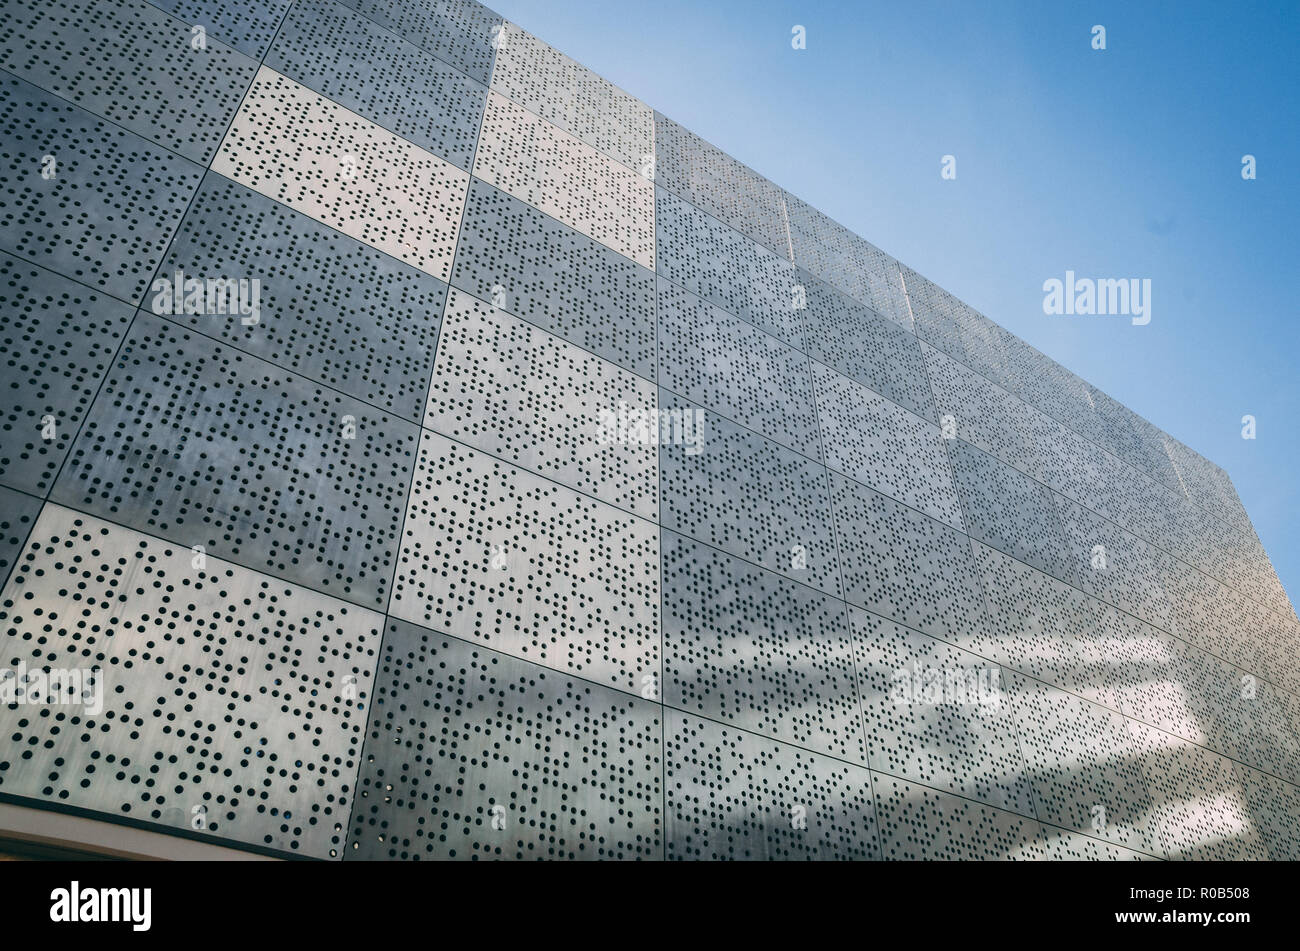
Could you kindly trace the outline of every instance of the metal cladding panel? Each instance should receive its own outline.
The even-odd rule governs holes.
[[[332,0],[299,0],[290,8],[264,64],[466,171],[471,166],[487,92],[486,87],[383,27]]]
[[[812,460],[662,390],[659,403],[662,412],[689,414],[698,437],[694,443],[676,441],[660,446],[661,516],[663,526],[838,597],[840,584],[825,468]]]
[[[140,299],[204,173],[198,166],[20,79],[0,74],[0,140],[7,144],[0,156],[0,224],[0,249],[133,303]]]
[[[1130,747],[1139,754],[1135,761],[1140,765],[1150,796],[1152,810],[1151,825],[1162,857],[1178,860],[1236,861],[1268,858],[1267,848],[1259,833],[1245,793],[1236,776],[1237,770],[1229,759],[1129,719]]]
[[[667,117],[654,113],[655,179],[658,185],[689,202],[785,259],[791,259],[789,232],[783,192],[769,181]]]
[[[470,175],[438,157],[266,66],[261,67],[212,164],[213,170],[308,215],[324,224],[447,281]]]
[[[71,684],[88,701],[55,716],[20,703],[0,706],[0,730],[10,740],[0,762],[0,792],[102,812],[252,845],[326,859],[340,855],[361,751],[364,717],[382,631],[383,615],[283,582],[210,555],[199,565],[190,549],[52,504],[46,505],[0,598],[0,627],[7,660],[36,668],[84,672],[87,678]]]
[[[101,666],[109,697],[0,698],[0,795],[247,849],[324,859],[743,858],[1003,859],[1300,858],[1300,623],[1226,472],[879,248],[475,0],[10,0],[0,35],[0,495],[0,693],[21,665],[50,679]]]
[[[473,172],[476,177],[520,199],[647,268],[655,267],[655,190],[651,181],[559,128],[491,90],[488,95]]]
[[[496,46],[500,44],[502,18],[474,0],[338,0],[365,16],[464,72],[477,82],[486,85],[489,81]]]
[[[1036,814],[1043,822],[1089,835],[1148,854],[1158,854],[1157,829],[1153,827],[1155,805],[1142,767],[1141,756],[1126,727],[1130,722],[1120,714],[1043,683],[1011,673],[1008,684],[1034,798]]]
[[[153,4],[189,24],[202,25],[208,35],[258,60],[264,56],[283,17],[292,0],[148,0]]]
[[[812,458],[821,458],[809,357],[775,337],[758,331],[743,320],[660,278],[658,282],[659,385]]]
[[[557,670],[640,694],[647,678],[659,675],[659,531],[655,524],[427,430],[422,435],[397,566],[389,614]]]
[[[983,595],[967,537],[956,529],[839,474],[831,473],[831,497],[847,602],[959,645],[986,626]]]
[[[655,220],[658,275],[749,323],[797,347],[803,347],[799,307],[803,298],[795,268],[787,261],[699,209],[660,188],[656,190]]]
[[[651,382],[454,288],[448,302],[424,423],[428,428],[650,520],[658,519],[657,445],[648,438],[649,422],[657,420],[657,389]]]
[[[947,443],[967,529],[970,535],[1068,583],[1075,583],[1072,560],[1050,489],[993,457],[959,439],[951,439]]]
[[[1025,815],[1033,815],[1028,783],[1001,669],[978,656],[855,607],[850,607],[860,697],[873,771],[908,779]]]
[[[1045,848],[1038,821],[1020,814],[1004,811],[898,778],[876,774],[874,783],[883,858],[887,860],[1042,860]]]
[[[959,529],[963,527],[961,511],[940,427],[827,367],[814,363],[813,370],[818,416],[827,466]]]
[[[805,338],[810,356],[895,402],[930,420],[937,420],[935,405],[919,343],[915,335],[799,268],[796,272],[797,287],[803,287],[803,299],[795,301],[803,319]]]
[[[51,498],[187,546],[202,545],[210,554],[380,610],[386,607],[406,492],[414,468],[417,426],[149,313],[141,312],[86,422]]]
[[[168,319],[403,418],[418,422],[423,415],[447,287],[435,278],[266,197],[219,176],[207,176],[159,271],[174,291],[178,280],[220,278],[257,281],[257,320],[180,312],[173,305]],[[146,298],[146,309],[153,309],[157,294]]]
[[[41,500],[6,487],[0,486],[0,589],[8,578],[21,553],[24,549],[27,538],[44,504]]]
[[[655,118],[651,108],[514,24],[506,22],[500,34],[492,76],[493,90],[612,158],[650,178],[655,174],[646,167],[655,159]]]
[[[208,36],[200,43],[188,25],[143,0],[14,0],[6,5],[6,18],[0,26],[0,67],[167,149],[206,166],[211,159],[222,134],[254,75],[257,61]]]
[[[868,769],[670,709],[666,712],[665,761],[667,833],[666,850],[668,859],[824,859],[857,860],[879,858],[870,776]]]
[[[47,495],[130,321],[134,309],[120,301],[47,270],[0,252],[0,339],[5,347],[5,359],[0,365],[0,391],[8,394],[0,408],[0,483],[40,496]]]
[[[1171,630],[1171,607],[1164,579],[1173,569],[1174,558],[1063,496],[1055,495],[1054,499],[1073,555],[1073,576],[1084,590],[1165,631]]]
[[[375,675],[375,689],[346,853],[348,859],[653,859],[662,858],[662,714],[660,705],[395,619],[389,619]]]
[[[921,343],[927,372],[934,390],[936,411],[941,419],[951,417],[950,430],[959,438],[975,445],[1022,472],[1035,475],[1041,466],[1030,435],[1032,428],[1032,410],[1017,398],[926,344]]]
[[[470,185],[451,284],[644,377],[655,377],[655,272],[583,235],[521,200],[475,178]]]
[[[664,700],[673,707],[865,765],[866,751],[857,701],[852,644],[843,601],[671,532],[663,532]]]

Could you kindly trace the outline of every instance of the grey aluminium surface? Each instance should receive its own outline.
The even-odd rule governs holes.
[[[52,497],[72,506],[190,546],[200,545],[213,555],[380,610],[386,607],[405,494],[413,471],[418,430],[416,426],[142,310],[86,422]]]

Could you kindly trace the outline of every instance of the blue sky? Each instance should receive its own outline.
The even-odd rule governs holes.
[[[1292,602],[1300,589],[1300,451],[1291,430],[1300,411],[1295,282],[1300,274],[1297,102],[1300,94],[1300,3],[1158,3],[768,2],[761,0],[659,0],[647,4],[586,0],[489,0],[490,7],[627,90],[898,258],[1229,471]],[[1081,276],[1152,279],[1152,322],[1043,315],[1043,282],[1069,269]],[[791,49],[791,26],[807,27],[807,50]],[[1107,50],[1091,49],[1092,25],[1107,27]],[[1257,157],[1257,180],[1240,177],[1244,153]],[[943,155],[956,156],[957,179],[940,179]],[[1241,417],[1257,417],[1257,439],[1241,439]]]

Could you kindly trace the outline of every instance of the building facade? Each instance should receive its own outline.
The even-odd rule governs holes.
[[[6,0],[0,27],[0,324],[2,328],[0,642],[4,649],[0,801],[262,855],[325,859],[1300,858],[1300,624],[1225,472],[890,256],[667,118],[472,0]]]

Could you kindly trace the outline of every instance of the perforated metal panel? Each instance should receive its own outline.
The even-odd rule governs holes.
[[[446,290],[440,281],[279,203],[219,176],[207,177],[159,272],[174,284],[178,269],[184,278],[258,280],[258,320],[200,314],[168,314],[169,319],[394,414],[417,422],[423,417]]]
[[[172,233],[203,175],[199,167],[20,79],[0,75],[0,140],[6,144],[0,162],[0,248],[133,303],[143,294]]]
[[[292,0],[148,0],[154,5],[191,24],[202,25],[208,35],[258,60],[264,56],[277,28]]]
[[[480,83],[487,85],[493,61],[493,39],[502,21],[500,17],[474,0],[338,0],[461,70]]]
[[[5,395],[0,407],[0,483],[42,496],[47,494],[133,313],[132,308],[98,291],[0,252],[0,344],[5,354],[0,362],[0,389]]]
[[[897,403],[929,419],[937,419],[934,402],[917,337],[799,268],[795,273],[796,285],[804,288],[804,307],[801,312],[808,351],[812,357]]]
[[[850,607],[860,697],[873,769],[1027,815],[1033,815],[1028,784],[1000,668],[979,657],[855,607]]]
[[[298,0],[290,10],[264,64],[462,169],[470,168],[486,96],[486,87],[383,27],[331,0]]]
[[[267,67],[261,67],[212,165],[214,170],[445,281],[449,276],[456,236],[469,179],[469,174]]]
[[[327,858],[339,854],[360,756],[364,718],[382,627],[382,615],[277,580],[210,555],[198,570],[189,549],[51,504],[46,506],[0,599],[0,628],[6,663],[61,669],[99,669],[101,712],[94,704],[0,706],[0,730],[8,739],[0,761],[0,790],[260,846]]]
[[[660,278],[658,282],[659,383],[670,390],[812,458],[821,458],[809,357],[773,336],[760,332],[739,318]]]
[[[206,166],[255,71],[256,61],[211,37],[198,48],[189,26],[143,0],[116,0],[110,4],[91,0],[14,0],[6,5],[6,18],[0,26],[0,67],[172,151]]]
[[[1139,752],[1125,727],[1132,722],[1117,713],[1066,692],[1016,674],[1009,674],[1007,681],[1032,788],[1037,816],[1045,822],[1150,854],[1157,848],[1151,816],[1155,804],[1148,792]]]
[[[888,776],[875,775],[875,793],[880,826],[883,858],[890,860],[1041,860],[1044,856],[1039,824],[1036,820]]]
[[[701,440],[698,449],[682,442],[660,446],[661,512],[663,526],[827,592],[839,595],[839,571],[831,525],[826,469],[820,464],[661,390],[660,407],[672,413],[699,413]]]
[[[959,529],[963,524],[957,493],[939,427],[829,368],[815,363],[813,369],[822,442],[828,466]]]
[[[1295,861],[1300,855],[1300,793],[1297,787],[1235,762],[1231,767],[1242,798],[1249,811],[1253,826],[1270,859],[1277,861]]]
[[[662,857],[661,708],[656,704],[390,618],[375,679],[375,692],[346,856],[358,859],[625,859]]]
[[[946,440],[967,529],[971,536],[1069,583],[1075,582],[1073,567],[1050,489],[993,457],[959,439]]]
[[[1014,670],[1076,692],[1111,707],[1116,707],[1115,677],[1107,651],[1107,632],[1099,624],[1092,600],[1081,591],[985,545],[973,541],[975,560],[988,605],[989,622],[961,645]]]
[[[424,423],[431,429],[651,520],[658,518],[657,445],[639,437],[637,427],[656,417],[657,390],[654,384],[454,288],[448,304]]]
[[[650,180],[493,91],[489,92],[473,175],[528,203],[582,233],[649,268],[655,267],[654,185]]]
[[[656,190],[657,274],[731,313],[797,347],[803,347],[799,316],[800,295],[797,274],[792,265],[720,221],[660,188]]]
[[[41,500],[10,488],[0,486],[0,589],[7,579],[24,545],[43,504]]]
[[[680,709],[855,762],[867,762],[856,696],[851,640],[843,602],[669,531],[663,534],[664,702]]]
[[[1257,832],[1246,797],[1236,779],[1232,763],[1222,756],[1130,720],[1128,724],[1132,747],[1140,753],[1139,761],[1152,803],[1152,828],[1163,857],[1182,860],[1232,861],[1267,858],[1267,848]]]
[[[0,622],[14,663],[100,663],[109,673],[106,711],[12,705],[0,710],[0,793],[257,848],[321,858],[1298,858],[1300,847],[1300,623],[1226,472],[877,247],[474,0],[12,0],[0,33],[0,407]],[[255,313],[206,314],[231,281]]]
[[[414,465],[416,426],[146,312],[140,312],[50,498],[182,544],[204,546],[210,554],[381,610],[386,605],[404,498]]]
[[[1174,558],[1064,497],[1057,494],[1054,498],[1074,557],[1074,577],[1083,589],[1163,630],[1169,630],[1171,625],[1171,607],[1163,579],[1172,572]]]
[[[707,720],[668,710],[665,740],[666,771],[667,855],[669,859],[871,859],[880,857],[869,773],[866,769]]]
[[[832,501],[846,600],[878,614],[958,644],[985,626],[984,601],[965,534],[837,473],[831,473]]]
[[[1030,408],[1015,397],[926,344],[922,344],[927,372],[933,388],[936,412],[952,419],[950,429],[957,437],[980,448],[1024,473],[1036,476],[1041,465],[1031,439],[1032,421]]]
[[[659,540],[656,525],[426,430],[422,437],[398,562],[389,614],[559,670],[640,694],[645,678],[659,673]]]
[[[492,75],[492,88],[500,94],[634,170],[640,171],[654,155],[654,114],[648,106],[514,24],[506,22],[500,35]]]
[[[784,193],[769,181],[677,123],[658,113],[654,113],[655,179],[657,184],[691,203],[787,260],[791,257]]]
[[[655,372],[655,306],[654,273],[512,196],[476,179],[471,182],[451,283],[488,302],[499,301],[501,308],[588,350],[651,379]]]

